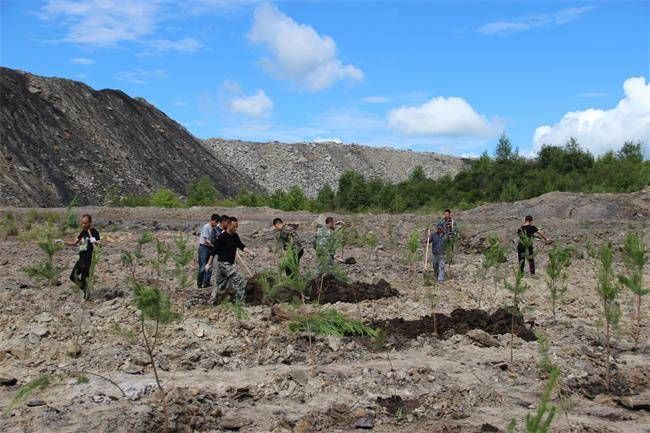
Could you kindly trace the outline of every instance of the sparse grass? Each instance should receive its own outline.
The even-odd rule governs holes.
[[[5,240],[10,237],[14,237],[18,235],[18,227],[15,215],[12,213],[6,213],[3,218],[0,225],[2,229],[2,238]]]
[[[44,374],[22,386],[17,390],[3,413],[4,416],[8,416],[15,406],[25,401],[28,397],[32,395],[34,391],[43,390],[50,386],[51,382],[51,378],[48,374]]]

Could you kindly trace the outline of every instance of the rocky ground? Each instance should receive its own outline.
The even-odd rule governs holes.
[[[454,318],[453,310],[478,308],[478,298],[483,286],[482,309],[490,314],[509,304],[511,296],[481,270],[480,246],[489,233],[495,232],[510,246],[520,219],[528,212],[536,216],[538,225],[559,244],[573,247],[575,252],[569,278],[569,288],[553,321],[543,272],[549,246],[538,245],[538,278],[525,278],[531,289],[523,296],[524,323],[514,342],[514,360],[510,362],[510,335],[499,328],[476,329],[448,327],[436,337],[425,319],[406,332],[391,334],[378,343],[359,337],[326,337],[292,332],[277,313],[279,306],[259,305],[246,307],[247,317],[239,317],[226,308],[207,305],[208,289],[178,289],[169,263],[159,278],[144,261],[135,272],[142,278],[149,278],[170,294],[182,319],[162,328],[155,360],[161,380],[168,392],[169,412],[174,431],[307,432],[345,432],[367,429],[377,432],[500,432],[513,417],[522,425],[525,415],[536,410],[546,379],[536,366],[540,359],[537,343],[523,332],[532,328],[545,334],[551,343],[551,358],[561,369],[560,385],[551,399],[558,409],[552,432],[649,432],[650,372],[647,325],[638,349],[632,341],[632,298],[626,291],[622,298],[621,334],[615,342],[612,392],[605,391],[598,299],[595,290],[595,263],[587,253],[588,246],[610,240],[619,246],[627,231],[638,230],[650,238],[646,215],[650,214],[650,190],[626,195],[582,195],[554,193],[524,202],[486,206],[457,214],[464,242],[451,268],[451,278],[438,288],[436,305],[431,306],[420,259],[414,265],[404,261],[406,239],[414,229],[423,232],[436,221],[431,215],[338,215],[364,234],[372,230],[379,242],[346,247],[342,255],[354,257],[357,263],[343,266],[351,281],[374,283],[384,278],[400,295],[358,302],[336,302],[328,306],[373,325],[422,319],[433,312]],[[74,211],[93,213],[103,238],[102,258],[98,266],[98,281],[89,302],[81,302],[65,277],[76,259],[73,248],[56,253],[56,262],[65,268],[60,284],[50,289],[28,278],[20,268],[42,261],[42,253],[24,233],[0,241],[0,412],[1,432],[139,432],[166,431],[152,369],[143,349],[137,311],[126,283],[127,271],[119,265],[122,250],[132,250],[143,232],[149,230],[170,244],[181,233],[193,233],[215,209],[196,208],[182,210],[85,208]],[[307,213],[284,213],[266,209],[216,209],[239,217],[242,240],[259,253],[248,265],[254,273],[275,266],[270,227],[273,215],[297,224],[307,238],[318,216]],[[28,209],[1,209],[16,214],[23,232]],[[70,356],[81,317],[80,355]],[[303,263],[305,271],[314,268],[314,252],[308,247]],[[25,394],[25,385],[44,376],[49,382]],[[156,255],[151,243],[142,248],[147,260]],[[514,266],[516,252],[510,247],[507,268]],[[465,312],[467,324],[483,312]],[[622,266],[617,250],[617,270]],[[62,215],[63,209],[48,209]]]

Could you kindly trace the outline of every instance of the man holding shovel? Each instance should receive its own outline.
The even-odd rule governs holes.
[[[245,299],[245,293],[246,279],[235,269],[235,261],[237,257],[238,249],[254,258],[254,253],[243,244],[238,235],[238,219],[232,216],[228,225],[225,231],[218,236],[214,246],[217,259],[216,276],[216,284],[211,296],[212,303],[216,305],[218,302],[218,291],[224,289],[230,284],[236,292],[236,299],[238,303],[243,303]],[[245,265],[242,260],[242,264]]]

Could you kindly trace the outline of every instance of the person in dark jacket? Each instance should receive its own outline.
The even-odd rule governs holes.
[[[537,227],[533,225],[533,218],[531,215],[527,215],[524,220],[524,224],[519,228],[517,232],[519,240],[518,239],[517,249],[520,273],[524,273],[525,264],[526,258],[528,261],[530,274],[535,276],[535,266],[533,244],[534,238],[537,237],[541,238],[547,244],[551,242]]]
[[[100,234],[92,225],[92,217],[88,214],[84,214],[81,218],[81,223],[82,229],[75,241],[68,241],[64,243],[69,246],[78,246],[79,250],[79,258],[74,266],[70,275],[70,280],[76,284],[83,292],[84,299],[88,299],[89,296],[87,280],[90,274],[94,248],[100,240]]]
[[[236,290],[236,299],[238,303],[243,303],[245,299],[245,294],[246,280],[237,270],[235,265],[238,249],[254,258],[254,253],[242,243],[237,232],[238,228],[238,219],[232,216],[226,230],[220,234],[214,245],[217,259],[216,278],[216,283],[211,298],[213,304],[218,304],[218,291],[226,289],[229,284]]]

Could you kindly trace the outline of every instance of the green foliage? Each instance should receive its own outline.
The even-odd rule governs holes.
[[[2,221],[0,226],[2,229],[2,236],[5,241],[8,237],[17,236],[18,232],[17,222],[15,217],[13,213],[6,213]]]
[[[78,375],[77,378],[77,384],[88,384],[89,382],[89,378],[86,376],[82,375]]]
[[[642,310],[641,306],[643,297],[650,293],[650,289],[644,285],[644,268],[648,261],[648,253],[643,236],[636,233],[628,233],[625,239],[623,249],[623,261],[627,272],[623,275],[619,275],[619,282],[630,290],[635,295],[636,311],[636,328],[634,334],[635,343],[637,346],[642,333]]]
[[[314,209],[319,212],[335,209],[336,201],[335,193],[329,185],[325,185],[319,190],[316,198],[314,202]]]
[[[375,178],[366,179],[360,172],[348,171],[341,175],[336,192],[325,186],[314,200],[304,199],[302,194],[294,193],[300,200],[294,200],[288,207],[286,198],[272,200],[270,195],[242,193],[235,201],[244,206],[270,206],[282,209],[299,207],[305,210],[339,210],[353,212],[372,210],[399,213],[421,209],[442,209],[449,207],[464,209],[490,202],[522,200],[553,191],[588,192],[626,192],[639,190],[650,184],[650,161],[644,161],[639,143],[625,143],[617,153],[611,152],[597,158],[581,148],[575,139],[569,140],[565,146],[543,146],[535,159],[525,159],[519,156],[508,138],[503,134],[499,139],[495,158],[491,158],[487,153],[469,163],[470,167],[453,177],[445,176],[434,180],[424,177],[424,172],[416,167],[407,180],[394,184]]]
[[[174,241],[175,249],[169,254],[175,266],[174,272],[178,285],[182,289],[188,287],[191,283],[191,279],[187,272],[186,268],[190,264],[194,257],[194,251],[191,249],[189,236],[179,234],[177,238]]]
[[[407,241],[405,255],[405,259],[407,263],[412,264],[416,262],[419,258],[419,250],[421,242],[419,232],[416,230],[414,230],[409,237]]]
[[[571,250],[568,248],[563,248],[556,245],[548,254],[548,263],[546,267],[547,279],[547,286],[550,294],[552,306],[553,317],[556,318],[556,304],[558,299],[565,293],[567,289],[568,269],[571,264]]]
[[[349,319],[344,316],[335,309],[323,309],[294,319],[289,325],[289,329],[294,332],[313,332],[320,335],[329,335],[341,337],[346,336],[367,336],[375,338],[379,335],[375,329],[369,327],[359,320]]]
[[[34,391],[46,389],[51,383],[51,378],[48,374],[44,374],[22,386],[18,389],[14,395],[3,413],[4,416],[7,416],[15,406],[26,400]]]
[[[535,413],[526,414],[523,433],[548,433],[551,425],[556,414],[557,409],[555,405],[550,404],[551,395],[557,384],[560,372],[556,367],[549,373],[549,378],[545,386],[541,400]],[[513,418],[505,430],[509,433],[516,433],[516,422]]]
[[[135,257],[139,259],[143,258],[142,251],[142,247],[147,244],[153,242],[155,238],[154,238],[153,234],[149,231],[144,231],[140,237],[137,241],[136,249],[134,253]]]
[[[164,294],[158,287],[146,285],[134,279],[132,285],[134,300],[137,308],[141,311],[143,320],[150,320],[162,324],[167,324],[179,318],[179,314],[173,311],[171,301],[168,295]]]
[[[188,188],[187,195],[187,206],[209,206],[215,203],[217,196],[217,191],[209,176],[204,176],[197,181],[192,183]]]
[[[611,343],[612,333],[617,331],[620,317],[620,306],[618,300],[619,291],[618,281],[614,278],[613,261],[614,252],[611,244],[608,242],[602,244],[598,252],[598,257],[599,261],[598,268],[596,289],[602,303],[603,309],[603,315],[605,322],[605,354],[606,382],[607,388],[609,391],[611,382],[610,367]]]
[[[620,289],[614,276],[613,261],[614,253],[611,243],[606,242],[602,244],[598,252],[599,265],[598,270],[597,292],[601,300],[603,307],[603,313],[607,324],[615,327],[618,323],[620,318],[620,306],[618,300]]]
[[[64,231],[68,229],[75,229],[79,228],[79,219],[77,213],[72,209],[77,207],[79,203],[79,199],[78,195],[75,195],[66,208],[65,215],[62,222],[62,230]]]
[[[507,261],[506,251],[499,238],[495,233],[491,233],[487,239],[487,247],[483,251],[483,259],[481,267],[486,272],[498,266]]]
[[[529,288],[528,284],[524,282],[524,274],[517,268],[514,273],[515,280],[512,283],[507,280],[504,280],[504,288],[513,294],[513,304],[516,310],[520,309],[519,308],[519,304],[520,298]]]
[[[63,243],[55,241],[55,237],[58,232],[52,225],[48,223],[37,231],[37,244],[41,250],[45,253],[45,260],[40,263],[24,267],[23,270],[29,276],[38,280],[46,281],[50,287],[57,281],[63,269],[54,264],[54,255],[63,248]]]
[[[153,193],[151,197],[151,205],[156,207],[169,208],[179,208],[184,206],[178,194],[171,190],[166,188],[162,188]]]
[[[538,367],[542,373],[546,374],[550,374],[555,367],[553,363],[550,358],[550,344],[546,336],[542,332],[538,331],[534,331],[535,336],[537,339],[538,347],[541,357],[541,358],[538,364]]]
[[[445,262],[449,265],[453,265],[455,257],[458,247],[460,243],[460,232],[456,231],[456,233],[449,235],[445,238],[444,248]]]
[[[636,233],[629,233],[625,239],[623,249],[623,260],[626,270],[626,275],[619,275],[619,281],[633,293],[638,296],[644,296],[650,293],[650,289],[644,287],[643,276],[643,270],[648,261],[648,253],[643,236]]]

